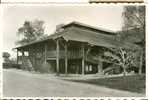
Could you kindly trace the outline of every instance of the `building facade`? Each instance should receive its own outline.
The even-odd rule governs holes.
[[[58,74],[62,73],[63,74],[83,74],[81,75],[88,74],[94,74],[98,73],[101,74],[103,73],[103,69],[110,66],[112,62],[108,62],[103,59],[102,56],[105,50],[107,50],[110,48],[116,48],[120,45],[121,47],[121,43],[116,41],[115,37],[116,35],[115,33],[107,30],[105,30],[87,25],[77,22],[72,22],[70,23],[62,26],[59,31],[58,31],[44,39],[40,40],[37,40],[32,42],[15,48],[16,50],[17,48],[17,62],[25,65],[26,61],[30,63],[34,70],[39,71],[41,70],[43,66],[47,66],[45,70],[48,70],[52,72],[56,72]],[[130,48],[130,45],[133,45],[128,43],[128,45],[126,44],[122,44],[122,47],[126,48]]]

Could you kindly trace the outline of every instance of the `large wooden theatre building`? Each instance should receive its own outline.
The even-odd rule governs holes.
[[[47,67],[47,70],[50,70],[56,73],[68,74],[72,73],[73,74],[89,74],[102,73],[103,69],[107,66],[107,61],[103,60],[102,55],[104,50],[110,48],[115,48],[120,45],[122,45],[120,43],[115,41],[115,33],[107,30],[105,30],[87,25],[77,22],[72,22],[70,23],[62,26],[58,31],[51,35],[46,38],[39,40],[17,47],[16,46],[17,52],[17,62],[23,64],[23,63],[26,59],[29,60],[34,69],[34,70],[39,71],[41,67],[43,67],[44,64],[50,68]],[[122,44],[123,47],[130,47],[130,44]]]

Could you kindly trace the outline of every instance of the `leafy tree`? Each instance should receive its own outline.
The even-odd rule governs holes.
[[[123,19],[124,23],[123,25],[122,32],[118,35],[120,35],[122,41],[126,41],[134,43],[140,46],[141,48],[142,49],[138,52],[142,52],[140,54],[139,71],[139,75],[140,73],[141,75],[142,71],[143,62],[145,62],[145,6],[125,6],[124,8],[123,15]]]
[[[7,52],[3,52],[3,56],[4,60],[5,63],[9,63],[10,61],[9,57],[10,59],[10,54]]]
[[[22,44],[20,45],[27,43],[28,43],[35,40],[40,39],[42,37],[44,37],[44,21],[39,20],[35,20],[33,21],[25,21],[22,27],[19,28],[17,34],[18,32],[18,35],[23,37],[23,38],[15,43],[20,44]]]
[[[145,6],[125,6],[124,8],[123,15],[122,13],[123,17],[124,25],[123,26],[123,30],[127,30],[138,27],[143,28],[145,28]]]
[[[104,52],[103,58],[111,62],[116,65],[121,66],[123,69],[123,73],[124,77],[126,75],[126,71],[129,67],[137,65],[137,62],[139,62],[137,59],[137,55],[139,52],[137,53],[137,52],[139,49],[140,46],[141,47],[140,51],[144,51],[145,39],[145,7],[143,6],[125,6],[124,8],[123,15],[123,19],[124,23],[123,26],[122,31],[117,33],[117,36],[113,39],[118,43],[115,43],[116,47],[117,48],[111,49],[109,51],[109,49]],[[126,47],[124,47],[124,45],[128,46],[128,48]],[[143,52],[141,55],[143,56]],[[138,46],[136,45],[139,45],[139,48]],[[142,60],[142,58],[140,58],[141,60]],[[127,45],[130,44],[132,45]],[[141,64],[140,66],[142,66]]]
[[[130,68],[128,67],[135,66],[133,65],[137,62],[134,62],[135,58],[135,56],[132,50],[130,50],[130,51],[124,48],[120,47],[119,48],[111,49],[105,52],[104,53],[104,58],[108,60],[114,64],[115,65],[122,67],[123,71],[123,74],[125,77],[126,73],[127,68]]]

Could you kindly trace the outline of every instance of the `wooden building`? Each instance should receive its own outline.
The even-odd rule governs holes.
[[[62,73],[69,74],[67,73],[81,74],[102,73],[105,63],[101,56],[102,56],[104,50],[110,48],[114,48],[118,47],[121,43],[115,41],[115,33],[107,30],[105,30],[87,25],[77,22],[72,22],[70,23],[62,26],[58,31],[44,39],[40,40],[37,40],[27,44],[17,47],[17,58],[18,64],[21,60],[22,65],[26,58],[30,61],[33,67],[36,71],[40,71],[39,70],[42,66],[44,64],[50,68],[47,67],[47,70],[51,70],[57,73],[58,74]],[[131,44],[127,43],[123,43],[122,42],[122,47],[129,48]]]

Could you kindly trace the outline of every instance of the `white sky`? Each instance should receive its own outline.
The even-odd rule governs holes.
[[[35,5],[24,5],[26,6],[20,5],[16,5],[10,4],[12,5],[7,5],[3,6],[3,19],[2,17],[3,23],[3,51],[7,51],[7,52],[11,53],[11,56],[15,57],[15,53],[11,50],[16,46],[14,42],[18,40],[18,36],[16,34],[18,28],[22,26],[25,20],[29,20],[31,21],[35,19],[43,20],[45,23],[45,33],[48,34],[52,34],[54,31],[57,24],[66,23],[73,22],[71,21],[76,21],[90,25],[107,29],[114,31],[116,31],[121,30],[122,24],[122,16],[123,6],[120,5],[120,6],[113,5],[109,6],[101,6],[77,5],[72,5],[74,6],[68,5],[49,5],[43,6]]]

